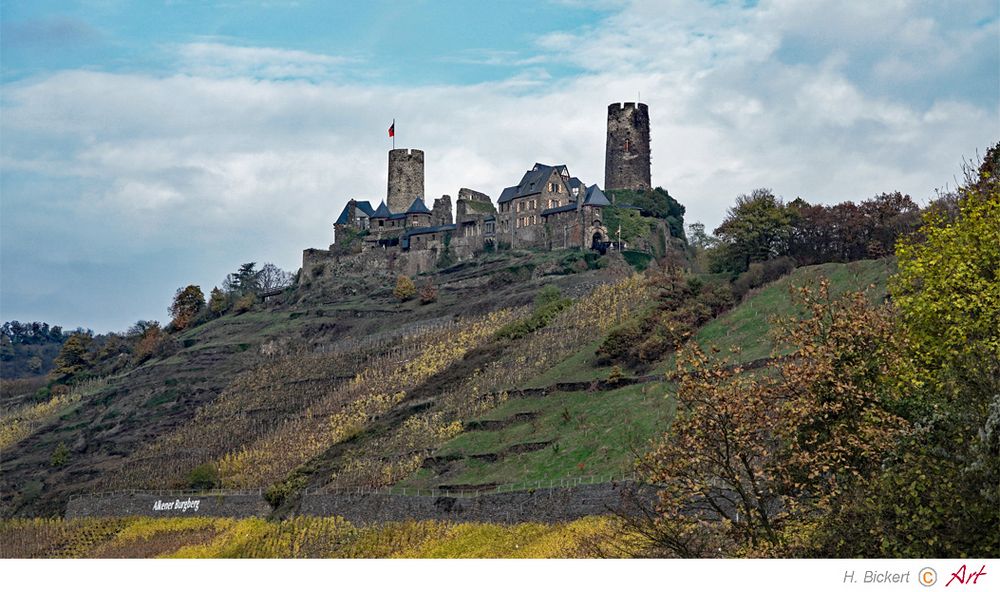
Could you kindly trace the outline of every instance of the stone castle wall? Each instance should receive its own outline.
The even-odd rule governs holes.
[[[439,226],[452,224],[453,222],[451,197],[448,195],[444,195],[434,200],[432,209],[431,226]]]
[[[305,284],[346,277],[366,277],[388,281],[401,274],[410,276],[433,270],[439,253],[435,250],[419,250],[400,252],[393,250],[386,252],[380,249],[375,249],[352,255],[335,255],[330,250],[306,249],[303,253],[303,260],[300,280],[300,284]]]
[[[492,203],[490,198],[487,194],[467,188],[460,188],[458,195],[458,200],[466,200],[487,202]]]
[[[387,197],[386,203],[391,212],[396,213],[405,212],[416,197],[424,197],[424,151],[416,149],[394,149],[389,151]]]
[[[647,104],[639,103],[615,103],[608,106],[606,157],[604,190],[627,189],[647,189],[651,187],[650,164],[650,124]]]

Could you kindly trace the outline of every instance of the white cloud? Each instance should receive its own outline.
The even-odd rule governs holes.
[[[179,65],[182,71],[200,76],[219,77],[248,77],[274,79],[304,78],[308,79],[325,78],[336,72],[341,66],[358,62],[356,58],[318,54],[302,51],[276,48],[235,46],[214,42],[197,42],[180,45],[176,49],[181,61]]]
[[[190,258],[163,282],[217,284],[225,270],[245,260],[272,260],[287,268],[296,269],[303,248],[327,245],[332,221],[349,198],[381,200],[384,196],[388,122],[396,117],[398,146],[425,149],[428,199],[469,186],[495,196],[534,162],[565,163],[585,181],[603,184],[606,105],[640,96],[651,106],[654,178],[688,207],[688,221],[701,220],[714,229],[735,195],[766,185],[785,197],[830,203],[898,189],[924,199],[951,179],[962,159],[997,141],[996,114],[975,97],[926,94],[920,101],[870,85],[871,73],[897,73],[896,79],[919,82],[991,49],[987,25],[943,24],[905,3],[831,3],[821,16],[797,3],[771,1],[752,9],[728,6],[719,9],[683,2],[632,5],[592,31],[552,34],[539,40],[541,54],[510,79],[472,85],[395,86],[349,82],[337,74],[349,59],[280,49],[237,47],[211,42],[182,45],[177,74],[162,76],[72,70],[9,85],[4,90],[2,168],[30,179],[6,186],[4,214],[5,250],[38,219],[35,213],[54,207],[72,213],[79,228],[55,235],[45,257],[55,261],[142,259],[164,252]],[[538,64],[573,63],[587,72],[571,79],[552,79]],[[31,184],[38,174],[62,180],[55,189],[42,191]],[[948,57],[927,61],[919,37],[937,34],[926,43]],[[502,62],[517,56],[484,53],[477,58]],[[156,302],[144,316],[158,316],[166,302]],[[780,55],[794,45],[801,60]]]

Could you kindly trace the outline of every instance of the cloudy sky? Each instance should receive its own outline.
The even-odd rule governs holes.
[[[599,2],[565,0],[352,2],[290,1],[165,2],[4,0],[0,8],[0,309],[2,320],[42,320],[66,326],[121,331],[138,319],[164,319],[174,289],[195,282],[207,292],[243,261],[271,261],[295,271],[303,249],[329,245],[333,220],[349,198],[384,199],[389,122],[397,120],[397,146],[426,150],[426,189],[429,199],[469,186],[495,196],[535,162],[564,163],[584,181],[602,183],[606,105],[640,97],[651,108],[653,180],[687,206],[687,219],[716,227],[735,195],[768,186],[780,196],[824,203],[865,199],[883,191],[902,190],[923,202],[954,181],[961,164],[1000,139],[1000,28],[997,1],[824,0]]]

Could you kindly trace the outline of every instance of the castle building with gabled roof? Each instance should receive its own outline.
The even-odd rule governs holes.
[[[424,151],[404,148],[389,151],[387,195],[374,209],[371,201],[351,199],[334,223],[334,243],[328,252],[312,249],[305,251],[303,269],[307,260],[378,251],[400,255],[409,253],[417,263],[409,268],[426,271],[438,261],[464,260],[490,248],[595,249],[603,252],[610,242],[601,211],[614,204],[596,184],[589,185],[571,174],[566,164],[550,165],[537,162],[524,173],[517,184],[501,189],[495,206],[488,195],[463,187],[459,192],[453,219],[450,196],[442,196],[429,208],[424,195]],[[612,189],[644,189],[649,187],[649,127],[648,110],[645,104],[616,104],[609,105],[605,182],[613,185]]]

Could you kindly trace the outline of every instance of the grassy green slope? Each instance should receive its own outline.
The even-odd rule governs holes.
[[[830,278],[831,296],[835,297],[848,291],[866,290],[873,301],[880,301],[886,296],[886,285],[889,275],[895,271],[895,259],[884,259],[852,262],[847,264],[831,263],[800,268],[791,274],[752,293],[738,306],[708,323],[696,334],[695,339],[703,348],[716,347],[725,353],[738,346],[741,350],[734,360],[746,362],[770,356],[774,347],[769,335],[775,317],[789,316],[792,306],[790,288],[809,284],[816,285],[822,277]],[[665,370],[674,362],[670,359],[658,369]]]
[[[540,398],[515,399],[481,418],[484,422],[513,418],[513,423],[503,429],[465,431],[434,452],[437,457],[452,459],[445,468],[423,469],[406,482],[406,487],[426,487],[450,483],[474,485],[520,483],[627,472],[634,458],[633,451],[645,449],[649,435],[665,430],[673,414],[672,384],[650,383],[630,386],[605,392],[559,392]]]
[[[639,384],[605,392],[556,392],[546,397],[510,400],[477,421],[511,422],[503,428],[467,430],[433,452],[440,461],[418,472],[399,486],[426,488],[441,486],[482,486],[488,484],[520,484],[593,475],[608,475],[631,471],[638,450],[667,428],[674,412],[673,387],[670,383]],[[788,276],[749,294],[741,304],[702,327],[694,338],[704,348],[716,347],[723,351],[739,346],[737,360],[746,362],[770,356],[774,348],[769,336],[775,316],[789,316],[792,307],[790,287],[818,282],[821,277],[829,277],[833,297],[851,290],[867,290],[874,302],[885,298],[887,277],[895,270],[894,259],[836,264],[827,264],[800,268]],[[562,382],[584,381],[607,378],[610,368],[595,365],[595,353],[604,336],[598,338],[543,373],[526,381],[523,387],[543,387]],[[650,373],[663,375],[674,365],[670,355]],[[534,444],[540,449],[531,451],[517,452],[521,444]]]

